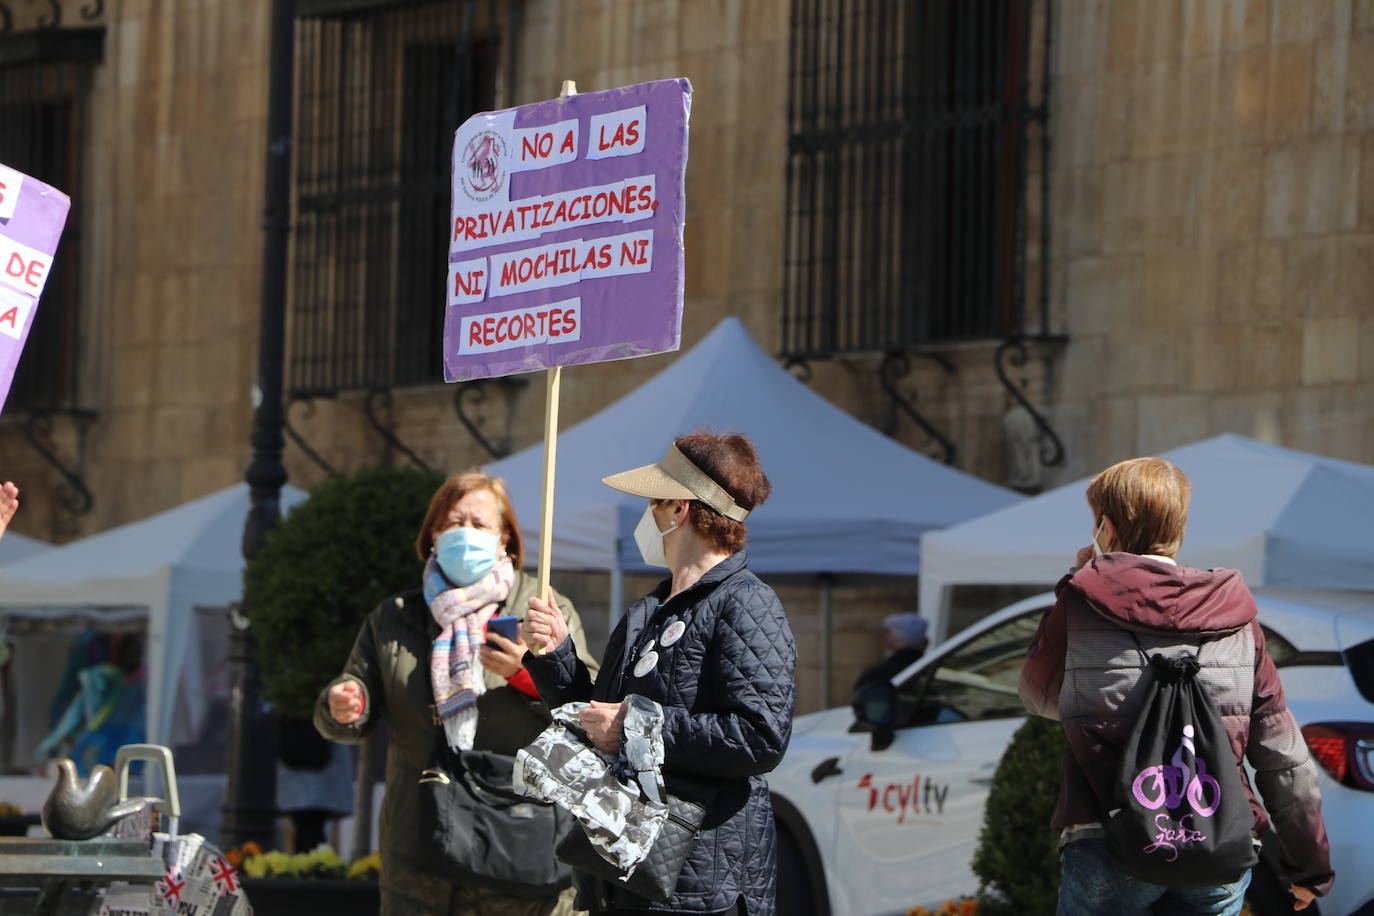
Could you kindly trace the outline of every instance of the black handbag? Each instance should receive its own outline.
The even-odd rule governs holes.
[[[672,899],[677,882],[692,846],[696,840],[707,811],[703,806],[673,795],[665,795],[669,812],[647,856],[627,879],[618,867],[604,858],[593,846],[580,825],[576,825],[556,846],[556,858],[580,871],[587,872],[639,896],[661,903],[667,903]]]
[[[553,896],[571,884],[571,870],[553,855],[558,842],[570,833],[575,823],[568,812],[518,793],[513,786],[514,757],[476,750],[453,752],[441,734],[435,763],[419,775],[418,825],[413,863],[425,872],[467,885],[486,888],[513,896],[540,897]]]

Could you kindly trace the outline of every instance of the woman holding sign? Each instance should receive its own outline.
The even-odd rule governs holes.
[[[316,705],[315,726],[326,738],[345,743],[359,742],[385,714],[390,728],[384,797],[380,819],[382,915],[387,916],[468,916],[551,916],[571,913],[571,893],[540,897],[512,895],[448,879],[422,863],[433,858],[432,839],[419,835],[426,795],[420,790],[419,776],[435,762],[440,740],[456,751],[475,750],[510,756],[537,736],[551,720],[521,662],[526,650],[517,627],[536,588],[536,579],[523,573],[524,542],[503,482],[472,471],[449,478],[433,496],[415,547],[425,564],[421,586],[385,600],[367,617],[342,674],[322,692]],[[569,613],[570,650],[591,665],[579,618]],[[552,848],[523,851],[530,856],[554,857]]]
[[[547,603],[532,597],[524,625],[529,643],[546,654],[527,656],[526,665],[550,708],[577,701],[591,701],[580,713],[581,726],[597,749],[612,755],[622,751],[628,695],[637,695],[661,706],[662,774],[667,793],[702,804],[708,810],[668,903],[658,903],[574,869],[578,908],[606,914],[653,910],[708,914],[773,914],[776,876],[776,836],[765,774],[778,765],[789,741],[794,701],[795,644],[779,597],[747,568],[745,519],[771,492],[752,443],[744,436],[698,433],[678,438],[662,461],[603,479],[608,486],[649,500],[634,536],[646,564],[670,569],[671,576],[631,606],[611,636],[599,675],[579,658],[571,619],[556,599]]]

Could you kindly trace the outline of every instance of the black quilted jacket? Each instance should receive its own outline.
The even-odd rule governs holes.
[[[578,907],[599,911],[620,908],[689,913],[715,913],[729,909],[738,899],[748,916],[771,916],[775,911],[776,835],[765,775],[778,764],[789,742],[794,701],[795,644],[783,607],[775,592],[747,569],[747,555],[741,550],[707,572],[697,584],[662,604],[670,589],[670,579],[632,605],[612,634],[595,684],[569,642],[544,657],[526,656],[526,664],[544,701],[551,707],[588,699],[615,703],[631,692],[657,701],[664,707],[665,779],[669,792],[706,803],[710,811],[669,904],[657,904],[577,873]],[[684,635],[670,647],[659,644],[665,628],[675,619],[687,623]],[[641,677],[634,676],[635,662],[652,647],[660,655],[657,665]]]

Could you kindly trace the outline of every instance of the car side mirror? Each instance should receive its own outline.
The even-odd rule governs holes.
[[[897,702],[896,691],[891,683],[883,681],[863,685],[855,691],[851,698],[851,703],[855,716],[854,730],[872,733],[872,750],[877,751],[886,749],[893,742]]]

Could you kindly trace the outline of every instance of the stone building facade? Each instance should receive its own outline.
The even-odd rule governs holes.
[[[683,75],[693,83],[683,346],[732,314],[769,350],[806,359],[796,369],[816,391],[922,452],[943,454],[903,402],[957,446],[957,466],[990,481],[1049,488],[1118,460],[1228,431],[1355,461],[1374,462],[1374,9],[1371,0],[1033,0],[987,3],[806,0],[298,0],[298,156],[348,139],[341,125],[377,93],[360,128],[385,137],[392,107],[405,119],[412,96],[357,63],[364,48],[400,47],[425,31],[466,50],[458,65],[464,105],[514,105],[555,95],[566,78],[584,91]],[[62,541],[142,517],[240,480],[247,464],[256,360],[269,14],[269,0],[66,0],[58,29],[43,19],[47,4],[8,2],[9,30],[0,36],[0,105],[66,100],[75,246],[58,396],[9,405],[0,421],[0,472],[25,490],[16,531]],[[797,151],[885,136],[891,116],[803,136],[797,111],[810,93],[831,106],[933,86],[919,66],[927,10],[959,44],[946,61],[955,82],[963,56],[986,54],[977,23],[1002,22],[994,51],[1007,92],[993,111],[1026,121],[1017,155],[988,174],[1021,181],[1001,186],[993,226],[1003,246],[969,268],[995,270],[988,332],[925,334],[860,346],[788,347],[797,302],[795,229],[810,219]],[[455,395],[397,345],[339,382],[313,385],[309,360],[353,357],[300,349],[306,288],[351,256],[337,242],[304,237],[302,214],[341,212],[367,194],[341,180],[310,197],[298,175],[293,257],[292,430],[285,458],[292,482],[306,488],[334,470],[413,460],[456,471],[491,459],[455,411]],[[877,618],[915,602],[914,582],[839,582],[830,690],[820,687],[817,591],[810,582],[783,586],[803,654],[801,709],[842,701],[856,670],[878,657]],[[543,385],[494,384],[464,402],[464,414],[498,451],[535,444],[541,435]],[[569,425],[622,396],[672,360],[665,356],[580,367],[564,374],[562,420]],[[99,30],[98,53],[63,51],[64,82],[54,89],[35,73],[55,65],[52,34]],[[1064,461],[1042,467],[1037,428],[1000,377],[998,368],[1062,441]],[[580,573],[564,584],[592,619],[605,619],[605,577]],[[866,166],[849,166],[875,197],[920,194]],[[453,81],[451,63],[401,55],[395,72],[426,74]],[[809,264],[810,276],[851,282],[845,268]],[[1025,336],[1025,362],[1011,360],[1001,344]],[[912,251],[895,249],[887,268],[898,278]],[[396,307],[398,286],[364,287]],[[375,147],[355,160],[381,174]],[[895,348],[909,353],[910,369],[884,358]],[[1048,143],[1038,132],[1048,85]],[[405,315],[382,328],[400,342]],[[867,65],[890,52],[901,66]],[[1022,11],[998,21],[994,6]]]

